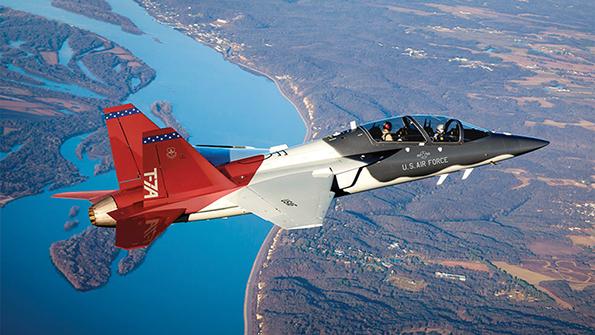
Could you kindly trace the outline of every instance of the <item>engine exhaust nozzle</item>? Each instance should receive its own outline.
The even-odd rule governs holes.
[[[112,197],[110,196],[98,202],[90,207],[88,211],[89,218],[92,224],[99,227],[116,227],[116,221],[108,213],[117,209],[118,209],[117,205]]]

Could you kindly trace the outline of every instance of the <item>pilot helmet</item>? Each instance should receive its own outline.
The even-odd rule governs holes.
[[[392,123],[387,121],[387,122],[384,123],[383,128],[384,129],[390,131],[392,128]]]
[[[444,125],[442,124],[438,124],[436,128],[437,131],[441,133],[442,132],[444,132]]]

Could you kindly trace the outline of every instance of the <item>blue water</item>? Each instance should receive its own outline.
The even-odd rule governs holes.
[[[87,159],[86,155],[80,159],[77,157],[75,152],[77,147],[82,140],[90,134],[83,134],[81,135],[70,138],[64,142],[60,148],[60,154],[65,157],[70,161],[75,164],[78,169],[80,174],[84,176],[89,177],[93,176],[94,170],[94,166],[99,162],[96,160]]]
[[[25,41],[19,40],[14,40],[16,41],[11,41],[9,42],[9,46],[12,48],[20,48],[21,45],[25,43]]]
[[[65,66],[67,66],[71,59],[73,54],[73,51],[69,44],[69,39],[66,39],[58,51],[58,58],[59,64],[61,64]]]
[[[16,41],[11,41],[7,44],[12,48],[17,49],[21,49],[20,52],[24,52],[27,56],[31,56],[32,54],[27,50],[22,49],[21,48],[21,46],[26,42],[22,40],[14,40]]]
[[[144,263],[137,270],[123,277],[114,273],[106,287],[86,292],[78,292],[63,278],[50,261],[48,249],[52,242],[69,237],[73,233],[62,230],[71,205],[80,205],[82,214],[86,212],[86,203],[50,198],[51,191],[12,202],[0,210],[1,248],[1,334],[118,334],[122,333],[177,334],[241,333],[243,329],[243,302],[245,286],[253,261],[262,241],[270,228],[270,224],[252,216],[173,225],[151,248]],[[264,147],[284,143],[291,145],[301,142],[305,129],[292,105],[284,99],[270,81],[254,76],[223,60],[221,56],[171,28],[158,24],[132,1],[110,1],[116,11],[130,17],[147,35],[137,36],[123,32],[117,27],[51,7],[48,1],[0,0],[0,4],[31,12],[88,29],[124,45],[158,72],[156,80],[128,99],[147,112],[151,103],[158,99],[172,101],[175,115],[186,127],[195,143],[249,145]],[[114,172],[91,178],[79,185],[53,192],[117,188]],[[89,175],[94,162],[78,160],[73,154],[80,137],[66,142],[62,148],[63,155],[82,169],[83,174]]]
[[[20,144],[14,146],[7,152],[0,152],[0,160],[4,159],[7,156],[14,152],[18,151],[22,145]]]
[[[90,90],[77,85],[56,82],[48,79],[28,72],[23,69],[12,64],[7,65],[8,70],[12,71],[31,78],[44,84],[40,86],[36,85],[36,86],[45,88],[49,90],[59,91],[65,93],[81,96],[93,98],[100,98],[101,100],[102,96]]]
[[[135,77],[131,77],[129,82],[129,86],[133,89],[135,89],[140,85],[141,81],[139,78]]]

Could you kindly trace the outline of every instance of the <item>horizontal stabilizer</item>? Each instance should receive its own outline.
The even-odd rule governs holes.
[[[100,191],[88,191],[68,192],[60,193],[52,195],[53,199],[54,198],[77,199],[90,201],[91,203],[95,203],[103,198],[108,195],[116,191],[110,190],[102,190]]]
[[[184,209],[171,209],[154,212],[144,215],[136,216],[116,221],[116,241],[115,245],[120,248],[127,249],[133,249],[147,246],[151,243],[171,224],[184,213]]]

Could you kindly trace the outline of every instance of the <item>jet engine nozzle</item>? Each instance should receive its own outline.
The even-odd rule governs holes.
[[[105,198],[90,207],[88,211],[89,217],[92,224],[96,226],[103,227],[116,227],[116,221],[108,213],[118,209],[117,205],[112,196]]]

